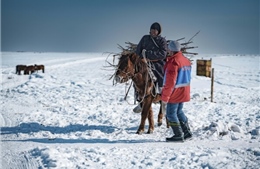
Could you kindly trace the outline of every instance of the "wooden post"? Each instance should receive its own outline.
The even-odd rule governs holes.
[[[210,57],[210,60],[202,60],[204,59],[197,60],[197,70],[196,75],[201,76],[205,76],[210,78],[211,76],[211,102],[213,102],[213,98],[214,82],[214,68],[211,68],[212,64],[212,60]]]
[[[212,68],[211,77],[211,102],[213,102],[213,97],[214,83],[214,68]]]

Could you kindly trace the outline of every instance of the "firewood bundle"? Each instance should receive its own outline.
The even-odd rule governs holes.
[[[188,50],[196,48],[199,48],[196,46],[188,46],[194,42],[192,40],[200,31],[196,33],[193,37],[188,40],[188,42],[179,42],[181,46],[181,50],[184,54],[191,55],[196,55],[199,53],[189,52]],[[121,54],[123,54],[132,53],[136,51],[137,46],[138,45],[131,42],[125,42],[126,46],[125,48],[120,45],[118,45],[122,52]],[[175,40],[177,41],[181,41],[185,39],[186,38],[181,38],[179,39]],[[167,46],[168,44],[168,43],[172,40],[167,40]]]
[[[188,42],[182,42],[184,43],[179,42],[181,46],[181,49],[182,53],[190,55],[196,55],[199,53],[190,52],[186,51],[190,49],[199,48],[196,46],[188,46],[193,43],[192,39],[199,34],[200,31],[198,31],[195,35],[188,40]],[[181,39],[177,39],[176,41],[180,41],[186,39],[184,38],[179,38]],[[169,41],[171,40],[167,40],[167,44]]]

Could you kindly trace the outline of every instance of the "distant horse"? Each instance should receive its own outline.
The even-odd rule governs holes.
[[[43,74],[45,70],[44,69],[44,65],[36,65],[35,63],[35,71],[39,72],[38,71],[38,70],[42,70],[42,72]]]
[[[35,72],[35,66],[34,65],[30,65],[28,66],[27,66],[24,72],[25,75],[27,75],[31,74]]]
[[[144,132],[145,122],[148,117],[149,126],[147,134],[148,133],[153,133],[154,129],[154,120],[152,107],[152,103],[159,102],[160,104],[160,110],[158,116],[158,126],[162,125],[163,114],[162,109],[162,105],[160,99],[158,99],[158,96],[155,91],[155,85],[150,76],[149,76],[147,64],[139,58],[140,57],[133,52],[125,52],[121,54],[121,55],[118,62],[117,69],[114,75],[114,80],[119,83],[124,83],[131,79],[133,82],[135,86],[135,88],[138,93],[139,97],[141,97],[142,112],[141,113],[141,121],[138,129],[136,133],[138,134],[142,134]]]
[[[24,74],[27,66],[25,65],[17,65],[16,68],[16,74],[21,75],[21,71],[24,71]]]

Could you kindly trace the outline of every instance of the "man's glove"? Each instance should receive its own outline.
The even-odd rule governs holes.
[[[146,49],[143,49],[142,52],[142,58],[143,62],[147,63],[147,60],[145,52],[146,52]]]
[[[167,102],[163,101],[162,100],[161,109],[162,113],[165,114],[166,114],[167,104]]]
[[[167,102],[163,101],[161,102],[166,105],[167,105]]]
[[[146,49],[143,49],[142,52],[142,57],[145,58],[146,58],[146,53],[145,55]]]

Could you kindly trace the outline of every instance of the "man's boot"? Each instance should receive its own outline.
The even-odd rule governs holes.
[[[191,138],[192,136],[192,132],[191,134],[190,128],[188,122],[188,120],[186,123],[182,122],[180,122],[181,126],[182,129],[184,134],[184,138],[185,140]]]
[[[141,113],[142,109],[141,104],[139,102],[138,104],[133,110],[134,113]]]
[[[169,142],[184,142],[184,134],[181,127],[179,123],[175,123],[174,125],[171,125],[171,127],[174,133],[174,136],[169,138],[166,138],[166,141]]]

